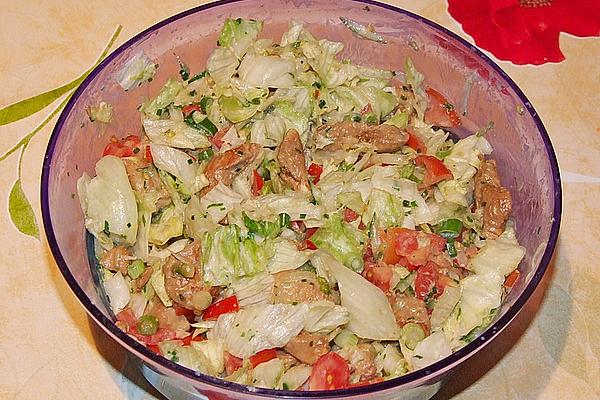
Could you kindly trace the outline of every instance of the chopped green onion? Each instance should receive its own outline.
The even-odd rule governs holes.
[[[143,274],[144,270],[145,270],[145,266],[144,262],[138,259],[134,261],[128,266],[127,270],[128,274],[132,279],[136,279]]]
[[[364,121],[369,124],[377,124],[378,122],[378,118],[376,114],[371,112],[372,113],[369,113],[364,116]]]
[[[457,253],[454,241],[453,239],[449,240],[448,240],[446,244],[446,248],[449,256],[452,257],[456,257],[457,255]]]
[[[331,288],[327,280],[324,278],[320,276],[317,276],[317,281],[319,285],[320,291],[327,295],[329,295],[331,292]]]
[[[208,75],[208,71],[205,70],[197,74],[188,80],[188,83],[190,83],[200,79]]]
[[[136,327],[139,333],[145,336],[149,336],[153,335],[157,332],[159,323],[157,318],[152,315],[143,315],[139,320]]]
[[[104,223],[103,231],[107,236],[110,235],[110,229],[108,221],[105,220]]]
[[[334,339],[334,343],[340,347],[345,348],[352,347],[357,345],[359,341],[358,337],[350,331],[344,328]]]
[[[280,213],[279,216],[279,226],[282,228],[289,228],[291,225],[291,218],[289,214],[285,213]]]
[[[179,68],[179,73],[183,81],[184,80],[185,81],[189,79],[189,69],[186,64],[179,60],[178,62],[179,64],[180,70]]]
[[[190,115],[184,119],[185,123],[192,127],[201,131],[207,135],[211,136],[215,134],[219,129],[212,123],[208,117],[204,118],[201,122],[195,122],[192,115]]]
[[[323,100],[321,99],[318,104],[319,108],[321,108],[321,109],[325,107],[326,105],[326,104],[325,100]]]
[[[436,232],[441,236],[448,240],[452,239],[456,239],[460,234],[462,230],[463,226],[462,222],[457,219],[447,219],[438,224],[436,228]]]
[[[213,103],[213,99],[211,97],[203,96],[201,99],[199,104],[201,108],[203,113],[207,113],[207,108]]]
[[[420,325],[416,323],[411,322],[403,326],[401,330],[401,339],[405,346],[413,351],[417,344],[425,338],[425,333]]]
[[[210,148],[209,148],[199,152],[198,156],[199,160],[203,161],[206,160],[210,159],[214,154],[214,151]]]

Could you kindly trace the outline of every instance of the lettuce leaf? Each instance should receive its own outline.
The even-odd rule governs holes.
[[[295,243],[289,240],[281,239],[277,239],[274,244],[275,248],[274,255],[269,261],[267,265],[267,270],[272,274],[282,271],[294,269],[298,268],[307,262],[312,257],[312,251],[308,250],[299,251]]]
[[[157,144],[150,144],[154,164],[159,169],[165,171],[179,179],[185,187],[187,193],[195,193],[200,185],[198,181],[197,172],[198,164],[189,156],[184,152],[168,146]]]
[[[191,127],[183,121],[167,120],[158,120],[145,118],[142,123],[145,132],[153,144],[165,145],[178,148],[193,149],[210,147],[211,143],[208,138],[196,129]]]
[[[104,289],[108,297],[112,309],[114,313],[117,313],[126,307],[130,301],[131,297],[130,286],[126,280],[120,272],[117,272],[103,282]]]
[[[144,82],[150,80],[156,74],[157,65],[142,51],[140,51],[127,61],[116,77],[117,81],[122,88],[127,91],[135,88],[139,86]]]
[[[378,228],[385,229],[389,227],[401,225],[404,217],[404,209],[402,201],[399,196],[395,196],[385,191],[378,189],[373,189],[369,197],[368,206],[364,217],[365,221],[373,221]]]
[[[228,18],[224,23],[218,40],[218,44],[223,47],[232,49],[237,57],[241,59],[248,49],[257,38],[263,27],[263,22],[250,19],[237,18],[237,19]]]
[[[312,333],[317,333],[328,334],[335,330],[336,328],[349,322],[350,318],[350,313],[345,307],[338,305],[330,301],[322,300],[316,302],[310,303],[305,322],[305,330]]]
[[[174,79],[169,79],[165,84],[157,96],[153,99],[142,104],[140,110],[146,114],[156,116],[158,110],[161,110],[172,104],[177,96],[183,88],[182,83]]]
[[[241,82],[247,86],[263,88],[289,88],[294,86],[295,80],[294,78],[295,66],[293,61],[284,59],[276,56],[262,56],[249,54],[242,60],[238,71]]]
[[[331,256],[321,255],[323,259],[338,283],[341,296],[341,305],[347,309],[350,314],[350,320],[346,327],[360,338],[376,340],[398,340],[400,336],[400,330],[386,296],[383,292],[360,275],[345,267]]]
[[[367,240],[366,234],[353,226],[343,221],[342,217],[338,214],[333,214],[327,219],[322,227],[311,237],[311,241],[320,249],[327,251],[348,268],[354,271],[361,271],[363,268],[363,255]]]
[[[252,375],[253,379],[252,382],[254,386],[273,389],[277,387],[278,382],[284,373],[284,362],[277,358],[275,358],[269,361],[261,363],[252,369]]]
[[[239,63],[235,53],[230,48],[218,47],[212,52],[207,61],[207,69],[210,75],[217,85],[224,86],[228,86],[229,80],[235,73]]]
[[[127,175],[123,161],[119,158],[112,156],[105,156],[96,163],[96,177],[90,179],[85,173],[78,182],[78,188],[80,200],[85,217],[85,226],[95,237],[103,236],[106,243],[106,235],[110,234],[110,238],[118,242],[128,245],[133,245],[137,239],[138,221],[138,212],[136,200]]]

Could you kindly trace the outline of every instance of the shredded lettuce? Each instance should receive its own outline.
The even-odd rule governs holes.
[[[238,71],[241,82],[248,86],[263,88],[288,88],[294,86],[294,78],[295,66],[293,61],[274,56],[247,55],[241,63]]]
[[[153,274],[151,275],[150,282],[156,294],[159,298],[165,307],[172,307],[173,303],[166,291],[165,283],[165,279],[164,275],[162,271],[162,264],[160,263],[153,266]]]
[[[228,18],[224,23],[221,33],[218,40],[218,44],[223,47],[232,49],[237,57],[241,59],[248,49],[255,41],[263,26],[263,22],[250,19],[239,18],[235,19]]]
[[[236,225],[218,226],[214,233],[205,232],[202,242],[202,259],[204,271],[204,280],[213,286],[228,285],[239,278],[254,275],[265,270],[265,261],[272,257],[273,246],[271,241],[264,241],[259,244],[254,239],[241,237],[240,228]]]
[[[198,130],[181,121],[171,120],[158,120],[145,118],[142,123],[145,132],[153,144],[164,145],[179,148],[189,149],[206,148],[211,146],[209,139]]]
[[[226,86],[230,78],[234,75],[239,64],[239,62],[234,52],[228,48],[218,47],[212,52],[207,61],[207,70],[214,81],[219,85]]]
[[[350,315],[348,311],[345,307],[337,305],[330,301],[322,300],[316,302],[310,303],[305,323],[305,330],[312,333],[316,333],[329,334],[338,327],[348,323],[350,319]]]
[[[311,241],[319,248],[328,252],[347,267],[354,271],[361,271],[363,268],[363,255],[367,240],[366,234],[353,226],[343,221],[342,217],[338,214],[333,214],[326,220],[324,225],[311,237]]]
[[[172,238],[181,236],[183,234],[184,222],[183,214],[177,212],[176,208],[172,205],[161,210],[160,218],[158,222],[150,224],[148,234],[148,241],[154,244],[163,245]]]
[[[156,72],[157,66],[143,51],[140,51],[127,61],[116,77],[117,81],[122,88],[127,91],[139,86],[144,82],[152,79]]]
[[[117,272],[103,282],[104,288],[110,302],[111,307],[114,313],[117,313],[126,307],[130,301],[131,298],[130,287],[126,280],[120,272]]]
[[[425,367],[450,355],[452,352],[450,345],[442,332],[436,332],[425,338],[417,344],[412,355],[409,359],[413,369],[420,369]],[[404,346],[402,350],[406,351]]]
[[[347,328],[361,338],[375,340],[398,340],[400,336],[400,330],[386,296],[383,292],[360,275],[345,267],[331,256],[322,255],[328,267],[337,280],[341,296],[341,305],[347,309],[350,314],[350,319]]]
[[[224,371],[224,344],[218,340],[214,340],[208,339],[201,341],[192,341],[191,346],[199,353],[201,353],[208,362],[207,367],[213,374],[218,375]]]
[[[96,163],[96,177],[90,179],[85,173],[78,182],[78,190],[80,200],[85,217],[85,226],[96,237],[104,236],[105,243],[107,234],[113,240],[128,245],[132,245],[136,242],[138,225],[137,205],[134,193],[132,189],[122,159],[112,156],[105,156]]]
[[[184,152],[165,145],[155,144],[150,145],[154,164],[157,168],[164,171],[178,178],[185,186],[186,192],[193,193],[197,190],[200,185],[199,179],[197,173],[198,164],[188,155]]]
[[[274,389],[277,385],[284,373],[284,362],[277,358],[271,360],[257,365],[252,371],[252,375],[253,379],[252,382],[255,386]]]
[[[280,379],[277,389],[295,390],[302,386],[308,379],[311,373],[312,369],[309,365],[301,364],[292,367],[286,371]]]
[[[155,98],[142,104],[140,110],[148,115],[157,115],[158,110],[164,109],[174,102],[175,99],[180,92],[183,88],[182,83],[174,79],[168,80],[159,93]]]
[[[366,221],[373,221],[378,228],[387,229],[388,227],[401,225],[404,217],[404,209],[402,201],[398,196],[394,196],[388,192],[378,189],[373,189],[369,197],[367,212],[364,215]]]
[[[272,274],[286,270],[297,269],[308,261],[312,255],[312,251],[308,250],[298,250],[298,249],[295,243],[289,240],[282,239],[278,239],[273,246],[275,246],[274,255],[267,265],[268,271]]]
[[[247,358],[262,350],[284,346],[302,330],[308,308],[306,304],[293,305],[285,304],[265,304],[247,307],[234,314],[228,314],[220,316],[213,331],[213,336],[223,338],[226,351],[239,358]]]

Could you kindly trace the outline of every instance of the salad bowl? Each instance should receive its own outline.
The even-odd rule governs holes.
[[[561,184],[555,154],[543,124],[533,107],[519,88],[495,63],[475,47],[446,29],[412,13],[388,5],[367,0],[332,2],[325,0],[241,0],[216,2],[194,8],[160,22],[130,39],[104,60],[81,84],[61,114],[48,144],[42,172],[41,199],[45,230],[52,253],[65,279],[92,319],[139,360],[143,375],[167,397],[177,399],[254,399],[269,398],[422,399],[431,397],[439,388],[444,378],[469,357],[473,357],[516,317],[541,280],[550,261],[558,235],[561,211]],[[94,166],[111,136],[123,137],[140,130],[140,120],[135,110],[145,98],[156,96],[163,82],[179,72],[178,58],[184,60],[192,70],[201,71],[219,36],[220,28],[227,17],[251,18],[264,21],[263,37],[278,39],[286,31],[291,20],[302,22],[317,36],[345,43],[341,57],[364,65],[397,71],[401,71],[405,59],[409,57],[430,86],[442,89],[453,101],[463,117],[463,125],[451,132],[459,138],[478,131],[491,143],[503,183],[513,195],[513,219],[516,225],[518,242],[527,250],[519,268],[522,277],[511,290],[488,328],[471,342],[452,354],[426,367],[396,378],[366,386],[326,391],[294,391],[265,389],[230,382],[193,371],[154,353],[120,329],[99,287],[94,258],[94,243],[85,232],[85,221],[77,200],[77,180],[83,172],[93,175]],[[152,81],[127,93],[117,82],[117,77],[126,62],[141,51],[160,65]],[[113,121],[109,124],[92,124],[86,110],[102,100],[113,106]],[[340,16],[372,28],[385,39],[385,43],[360,37],[346,27]]]

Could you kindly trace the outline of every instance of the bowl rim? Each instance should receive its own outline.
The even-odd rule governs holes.
[[[521,310],[540,282],[551,260],[559,233],[562,208],[562,189],[558,162],[550,139],[542,121],[531,103],[520,88],[500,66],[477,47],[450,30],[424,17],[399,7],[374,0],[346,0],[350,2],[379,7],[406,16],[426,25],[448,36],[459,43],[481,59],[497,73],[514,91],[535,123],[544,144],[551,168],[554,193],[553,219],[550,234],[543,254],[531,280],[510,308],[478,337],[470,343],[448,356],[424,368],[390,380],[354,388],[317,391],[304,391],[276,390],[238,384],[198,372],[175,363],[162,356],[156,354],[121,330],[94,305],[77,282],[69,269],[61,252],[53,228],[49,204],[49,186],[53,157],[58,138],[68,116],[82,93],[105,67],[130,47],[157,30],[175,21],[196,13],[209,9],[246,0],[219,0],[188,9],[156,23],[126,41],[99,63],[77,88],[62,111],[51,133],[43,161],[41,177],[40,194],[43,224],[49,246],[59,269],[71,289],[91,317],[128,350],[149,359],[164,368],[189,379],[221,389],[229,390],[242,394],[256,395],[265,397],[328,398],[336,398],[378,392],[423,380],[430,376],[434,377],[457,364],[461,363],[481,349],[501,332]]]

